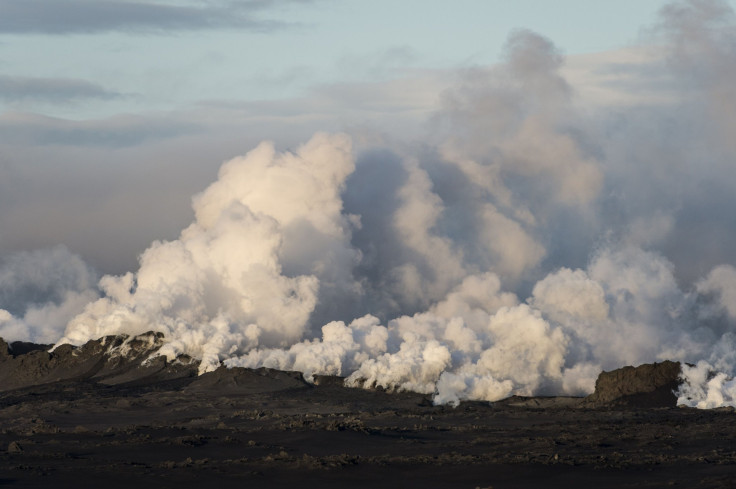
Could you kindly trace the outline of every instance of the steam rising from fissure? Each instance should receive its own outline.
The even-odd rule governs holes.
[[[138,272],[102,277],[97,301],[83,262],[59,273],[77,281],[53,285],[64,292],[48,306],[34,305],[19,311],[0,310],[0,334],[49,340],[49,331],[40,331],[39,311],[83,311],[69,320],[60,342],[80,343],[104,335],[162,330],[167,341],[161,355],[185,353],[201,359],[202,372],[221,365],[276,368],[347,377],[347,384],[434,393],[437,403],[456,403],[465,399],[496,400],[510,395],[589,394],[600,370],[667,359],[689,362],[679,402],[702,408],[736,403],[736,271],[734,267],[736,156],[736,26],[726,3],[714,1],[673,2],[663,9],[656,39],[667,42],[656,62],[628,67],[667,78],[657,104],[618,105],[608,110],[581,108],[574,85],[561,75],[564,59],[551,42],[533,33],[519,30],[510,36],[503,65],[467,72],[459,85],[443,94],[443,107],[433,119],[431,143],[386,145],[356,152],[346,134],[317,134],[293,152],[278,152],[269,141],[222,165],[217,181],[192,200],[196,219],[175,241],[155,242],[141,255]],[[10,294],[11,275],[18,257],[0,268],[0,293]],[[52,253],[70,255],[64,248]]]

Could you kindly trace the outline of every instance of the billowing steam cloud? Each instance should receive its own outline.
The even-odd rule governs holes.
[[[662,55],[648,65],[630,65],[646,83],[660,83],[665,94],[650,105],[581,108],[574,85],[560,74],[564,59],[550,41],[524,30],[510,35],[504,64],[466,73],[460,85],[443,94],[443,108],[432,121],[432,143],[370,149],[355,157],[349,136],[318,134],[294,152],[278,153],[270,142],[222,165],[218,180],[194,199],[195,220],[175,241],[154,243],[141,256],[138,272],[101,278],[102,295],[68,323],[61,342],[78,343],[108,334],[162,331],[168,340],[162,354],[187,353],[202,359],[202,372],[220,365],[294,369],[306,373],[343,375],[349,384],[434,393],[437,403],[456,403],[464,399],[496,400],[514,394],[589,394],[600,370],[665,359],[690,362],[679,402],[703,408],[736,403],[736,267],[735,242],[736,130],[736,23],[726,3],[715,0],[673,2],[662,10],[662,21],[653,33]],[[7,334],[15,324],[41,324],[28,311],[0,311],[0,332]],[[70,289],[80,297],[89,293],[88,275],[81,274]],[[55,297],[57,307],[68,299]]]
[[[307,333],[309,319],[318,304],[321,288],[327,295],[331,288],[343,290],[360,289],[350,276],[350,270],[360,254],[349,245],[352,217],[343,215],[340,197],[346,176],[355,169],[347,136],[317,135],[294,154],[276,154],[272,144],[264,143],[244,157],[232,160],[221,167],[219,180],[194,199],[195,220],[176,241],[155,243],[141,255],[139,272],[118,277],[106,276],[99,283],[106,296],[89,305],[83,313],[71,321],[62,340],[75,343],[109,334],[140,333],[149,330],[163,331],[170,340],[165,353],[185,352],[202,359],[203,370],[213,369],[223,357],[259,347],[282,347],[300,340]]]

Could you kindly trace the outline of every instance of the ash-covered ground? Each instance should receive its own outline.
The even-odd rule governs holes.
[[[626,368],[600,375],[594,394],[585,398],[512,398],[495,403],[463,402],[458,407],[433,405],[431,396],[344,387],[339,377],[316,377],[314,384],[306,382],[300,373],[263,369],[223,368],[197,376],[197,362],[184,356],[168,362],[165,357],[150,357],[163,344],[161,336],[152,333],[133,338],[107,337],[76,348],[63,345],[49,354],[42,345],[0,343],[0,485],[12,487],[130,487],[132,483],[148,487],[330,487],[526,488],[531,487],[736,487],[736,415],[731,408],[704,410],[675,407],[679,364],[670,362]]]

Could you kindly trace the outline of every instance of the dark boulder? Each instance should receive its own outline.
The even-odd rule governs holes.
[[[305,381],[301,372],[275,370],[263,367],[256,369],[252,369],[236,367],[230,368],[221,366],[215,370],[202,374],[185,388],[184,392],[195,393],[200,392],[209,393],[216,392],[222,394],[251,394],[310,388],[310,384]]]
[[[677,402],[676,392],[682,382],[680,362],[664,361],[660,363],[644,364],[637,367],[628,366],[608,372],[602,372],[596,381],[595,392],[586,398],[586,404],[598,407],[603,406],[644,407],[675,407]]]
[[[314,385],[325,387],[345,387],[345,378],[340,376],[330,375],[313,375],[313,381]]]

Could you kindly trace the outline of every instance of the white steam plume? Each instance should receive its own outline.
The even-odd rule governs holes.
[[[224,164],[217,181],[194,199],[195,220],[175,241],[154,243],[141,255],[138,272],[101,278],[99,285],[105,295],[69,322],[61,342],[78,343],[107,334],[163,331],[168,341],[161,354],[187,353],[202,359],[202,372],[220,365],[296,369],[310,378],[317,374],[345,375],[347,384],[434,393],[437,403],[456,403],[465,399],[495,400],[514,394],[587,394],[600,370],[666,359],[687,362],[679,402],[703,408],[736,403],[736,257],[733,252],[736,172],[736,147],[733,143],[736,59],[736,21],[727,3],[715,0],[693,0],[668,3],[653,34],[661,56],[622,69],[637,70],[641,83],[663,84],[667,94],[649,105],[580,109],[574,84],[560,74],[564,58],[550,41],[525,30],[511,34],[503,65],[465,72],[459,85],[443,94],[443,108],[434,116],[430,143],[369,149],[354,156],[349,136],[318,134],[294,152],[278,153],[270,142]],[[12,329],[19,319],[1,311],[0,326]],[[71,288],[86,295],[87,285]]]
[[[350,270],[358,255],[344,243],[349,243],[351,217],[343,215],[340,195],[346,177],[353,169],[350,141],[346,136],[317,135],[295,153],[276,154],[271,143],[263,143],[244,157],[233,159],[222,166],[218,180],[194,199],[195,220],[176,241],[155,243],[141,255],[139,272],[118,277],[106,276],[99,282],[106,296],[89,305],[83,313],[70,322],[62,342],[76,343],[109,334],[140,333],[149,330],[163,331],[171,341],[161,353],[174,354],[184,352],[202,359],[202,371],[214,369],[224,357],[260,346],[283,347],[305,336],[308,321],[317,304],[320,286],[329,294],[335,289],[351,291],[360,287],[351,279]]]

